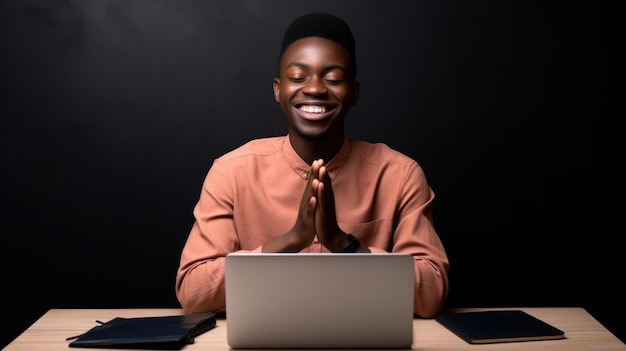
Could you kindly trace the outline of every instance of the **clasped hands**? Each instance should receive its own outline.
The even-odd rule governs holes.
[[[335,200],[330,177],[328,175],[323,159],[313,160],[308,176],[307,181],[300,204],[297,218],[293,227],[285,234],[269,241],[263,245],[263,252],[297,252],[310,245],[316,236],[322,245],[331,251],[336,252],[342,249],[348,242],[347,233],[343,232],[337,223],[335,208]]]

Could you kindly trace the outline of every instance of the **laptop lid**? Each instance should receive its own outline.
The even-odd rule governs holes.
[[[391,253],[383,254],[357,253],[346,254],[334,253],[234,253],[226,256],[225,263],[227,342],[231,348],[290,348],[294,349],[311,348],[411,348],[413,337],[413,315],[414,271],[412,255]]]

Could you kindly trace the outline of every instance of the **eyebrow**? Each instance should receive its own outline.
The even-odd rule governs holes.
[[[286,65],[285,68],[294,67],[299,67],[305,69],[310,68],[310,66],[299,62],[291,62]],[[325,71],[329,71],[334,69],[338,69],[347,72],[344,66],[336,64],[332,64],[332,65],[325,66],[324,69]]]

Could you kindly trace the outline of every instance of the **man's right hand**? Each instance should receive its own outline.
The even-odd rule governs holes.
[[[300,203],[298,215],[295,223],[291,230],[283,235],[267,242],[263,245],[262,252],[298,252],[311,244],[315,237],[315,213],[318,202],[317,197],[320,180],[320,169],[323,164],[323,160],[314,160],[308,175],[306,185]]]

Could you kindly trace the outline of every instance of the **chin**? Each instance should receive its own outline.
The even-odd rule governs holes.
[[[329,130],[327,129],[320,130],[317,128],[298,128],[297,130],[299,135],[303,138],[305,139],[312,140],[323,140],[327,138],[330,134]]]

